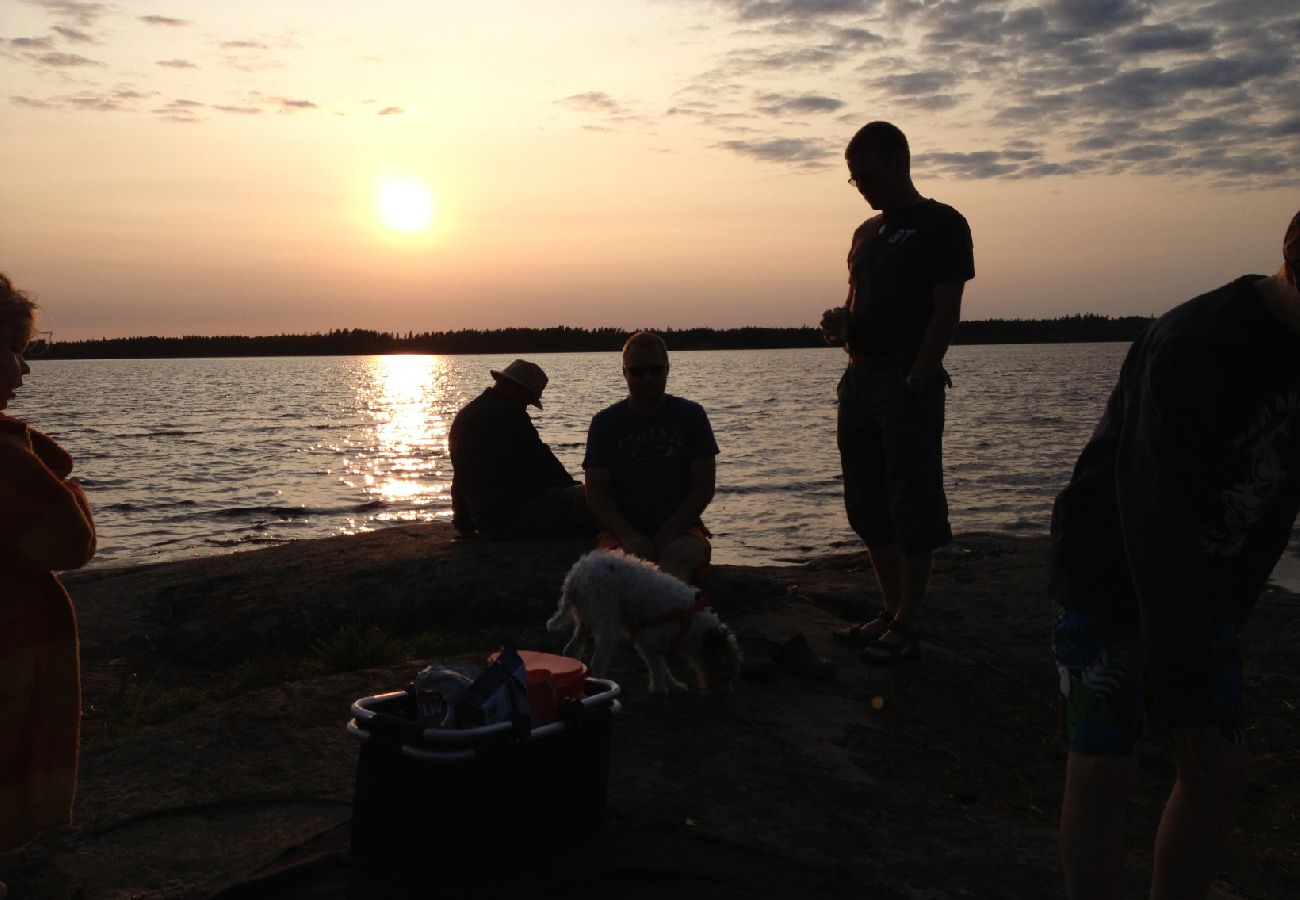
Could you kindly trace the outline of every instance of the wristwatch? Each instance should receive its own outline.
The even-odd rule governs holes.
[[[904,383],[907,388],[912,391],[918,393],[926,386],[926,379],[922,376],[910,374],[904,378]]]

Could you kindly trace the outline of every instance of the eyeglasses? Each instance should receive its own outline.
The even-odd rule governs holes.
[[[648,376],[652,376],[656,377],[664,375],[668,369],[667,364],[654,364],[652,365],[630,366],[624,366],[623,370],[626,375],[633,378],[638,378]]]
[[[866,170],[850,176],[846,182],[851,186],[858,187],[860,182],[869,180],[875,176],[877,170]]]
[[[23,354],[24,358],[31,358],[44,356],[48,353],[52,344],[53,334],[51,331],[39,331],[34,333],[24,349]]]

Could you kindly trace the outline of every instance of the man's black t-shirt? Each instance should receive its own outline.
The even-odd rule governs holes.
[[[892,355],[916,353],[933,312],[933,287],[944,282],[966,282],[974,277],[973,246],[968,221],[953,207],[928,199],[914,205],[867,221],[855,231],[848,262],[855,297],[848,341],[851,353],[862,355]]]

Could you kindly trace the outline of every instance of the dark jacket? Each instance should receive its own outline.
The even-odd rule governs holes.
[[[1300,505],[1300,341],[1270,314],[1252,286],[1261,276],[1247,276],[1177,307],[1151,325],[1131,347],[1102,419],[1076,464],[1070,483],[1058,497],[1053,511],[1051,594],[1066,607],[1099,613],[1119,632],[1140,633],[1157,714],[1170,727],[1215,725],[1214,634],[1222,625],[1243,623],[1288,540]]]
[[[449,437],[449,448],[453,471],[452,492],[453,524],[462,534],[477,530],[490,537],[508,530],[515,507],[554,487],[569,486],[577,483],[542,440],[526,409],[493,388],[488,388],[478,397],[462,408],[453,421]]]

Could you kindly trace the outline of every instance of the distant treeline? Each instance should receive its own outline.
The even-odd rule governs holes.
[[[517,354],[619,350],[630,332],[612,327],[589,329],[558,326],[547,328],[517,328],[397,334],[360,329],[337,329],[328,332],[296,335],[243,336],[136,337],[57,342],[51,346],[46,358],[185,358],[208,357],[373,355],[409,353],[449,355],[460,354]],[[1046,320],[998,319],[960,322],[955,338],[957,344],[1088,342],[1131,341],[1153,318],[1137,316],[1113,318],[1099,315],[1081,314]],[[691,328],[661,330],[672,351],[826,347],[818,329],[811,327],[787,328],[746,327],[730,329]]]

